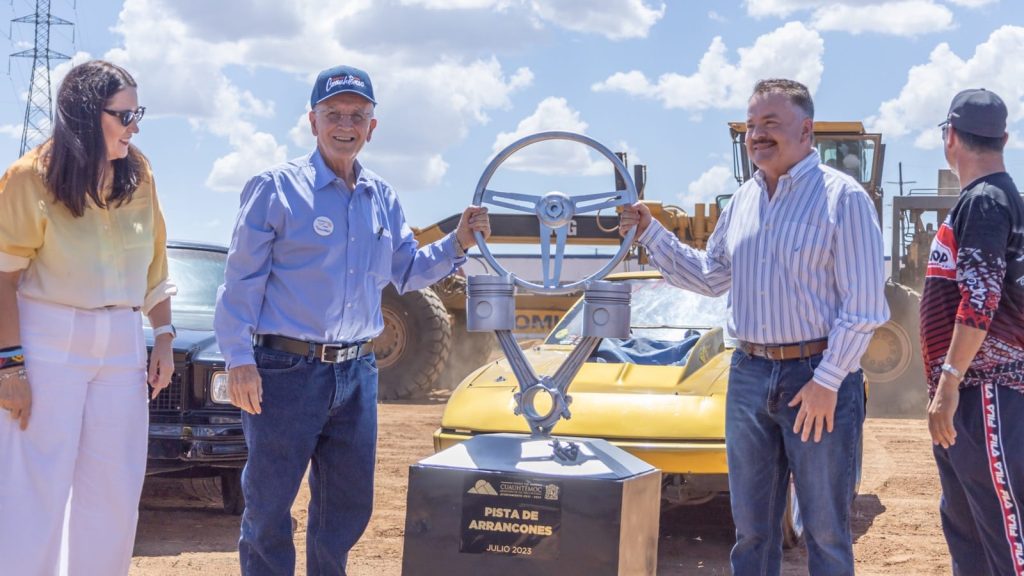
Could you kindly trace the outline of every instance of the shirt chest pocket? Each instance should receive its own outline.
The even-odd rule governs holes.
[[[774,255],[778,263],[787,271],[793,273],[799,273],[809,267],[819,267],[828,263],[831,259],[831,234],[828,228],[800,222],[784,222],[777,227],[776,233],[772,239]]]
[[[120,236],[125,249],[152,248],[154,243],[154,232],[152,204],[150,198],[135,198],[129,203],[113,210],[115,220],[114,224]]]
[[[366,257],[369,258],[366,268],[370,274],[376,278],[379,286],[386,285],[391,278],[391,268],[393,257],[393,249],[392,236],[390,232],[387,228],[382,228],[378,234],[372,239],[370,250],[366,253]]]

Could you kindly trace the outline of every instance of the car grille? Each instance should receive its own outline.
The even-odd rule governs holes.
[[[151,399],[149,405],[149,410],[151,413],[158,412],[181,412],[185,404],[184,398],[185,388],[184,382],[185,382],[184,374],[185,370],[184,358],[175,354],[175,370],[172,376],[170,384],[155,399]]]

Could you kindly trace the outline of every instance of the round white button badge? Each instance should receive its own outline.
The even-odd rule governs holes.
[[[316,234],[323,237],[329,236],[334,231],[334,223],[329,217],[321,216],[314,219],[313,228]]]

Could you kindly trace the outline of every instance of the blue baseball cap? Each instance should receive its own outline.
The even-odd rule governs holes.
[[[311,109],[326,99],[337,94],[348,92],[359,94],[375,105],[372,84],[368,75],[365,71],[349,66],[342,65],[325,70],[319,74],[313,87],[310,102]]]

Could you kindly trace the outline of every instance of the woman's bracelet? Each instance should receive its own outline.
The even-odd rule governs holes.
[[[27,378],[27,371],[23,367],[16,371],[0,373],[0,383],[14,377],[18,377],[19,379],[24,380]]]
[[[10,358],[19,357],[23,356],[24,352],[22,346],[18,345],[19,346],[14,346],[0,349],[0,359],[5,358]]]
[[[16,367],[24,365],[24,357],[23,352],[19,349],[17,355],[4,356],[0,354],[0,369]]]

